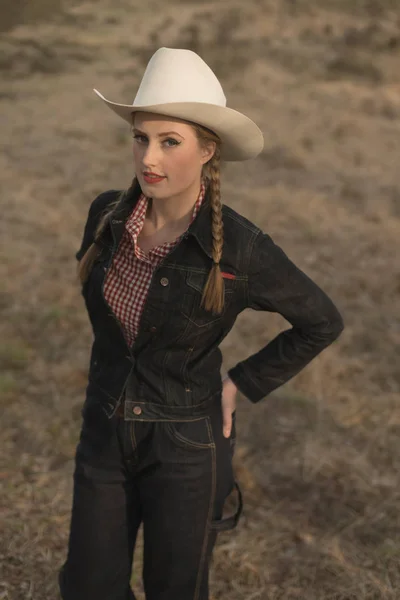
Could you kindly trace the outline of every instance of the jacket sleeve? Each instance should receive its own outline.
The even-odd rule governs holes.
[[[75,254],[76,259],[80,261],[88,249],[94,241],[95,232],[99,221],[104,211],[107,207],[109,203],[116,199],[119,192],[111,189],[110,191],[104,192],[97,196],[92,202],[89,208],[88,214],[84,229],[83,236],[79,250]]]
[[[339,336],[344,327],[341,314],[326,293],[290,260],[281,248],[274,243],[270,236],[260,231],[257,235],[251,254],[248,277],[248,307],[257,310],[279,313],[293,326],[289,329],[284,330],[259,351],[240,362],[227,373],[242,394],[255,403],[299,373],[308,363]]]

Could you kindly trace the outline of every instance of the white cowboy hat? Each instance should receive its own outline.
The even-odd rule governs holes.
[[[132,125],[132,114],[136,111],[150,112],[183,119],[205,126],[216,133],[221,138],[221,158],[227,161],[241,161],[256,157],[263,148],[263,134],[257,125],[245,115],[226,106],[226,98],[219,81],[208,65],[195,52],[185,49],[173,49],[162,47],[153,54],[147,66],[135,98],[132,105],[119,104],[109,101],[98,91],[94,89],[97,95],[115,112]]]

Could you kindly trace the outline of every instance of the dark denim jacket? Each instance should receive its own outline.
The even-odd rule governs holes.
[[[295,265],[267,234],[228,206],[223,205],[224,241],[221,270],[232,276],[225,279],[225,307],[222,315],[211,314],[200,307],[202,290],[212,264],[212,245],[209,198],[208,193],[196,217],[179,243],[155,270],[141,319],[138,334],[131,348],[127,345],[119,322],[105,301],[102,289],[105,273],[110,264],[124,230],[124,225],[137,199],[128,197],[114,214],[102,237],[100,254],[82,290],[94,335],[88,378],[87,397],[100,401],[107,415],[111,417],[125,394],[125,418],[141,420],[161,420],[205,415],[211,403],[220,397],[222,386],[220,369],[222,357],[219,345],[232,327],[239,313],[246,308],[279,313],[293,325],[263,347],[227,372],[242,394],[253,402],[257,402],[294,376],[318,354],[338,337],[344,327],[341,315],[329,297],[303,272]],[[119,192],[112,190],[99,195],[90,207],[81,247],[76,256],[79,261],[91,243],[98,220],[109,203],[116,199]]]

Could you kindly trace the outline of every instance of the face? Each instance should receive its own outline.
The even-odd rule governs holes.
[[[194,129],[182,120],[151,113],[138,112],[134,114],[133,129],[133,151],[136,176],[145,195],[158,199],[176,197],[183,194],[191,188],[199,185],[203,166],[213,155],[216,146],[212,141],[206,148],[200,145]],[[152,179],[152,174],[160,177]]]

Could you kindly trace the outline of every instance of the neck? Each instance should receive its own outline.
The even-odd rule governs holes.
[[[194,205],[198,198],[200,191],[200,182],[197,182],[179,194],[166,198],[161,199],[153,198],[149,199],[149,204],[146,216],[146,220],[150,229],[154,231],[160,231],[163,229],[171,231],[176,231],[185,230],[189,225]]]

